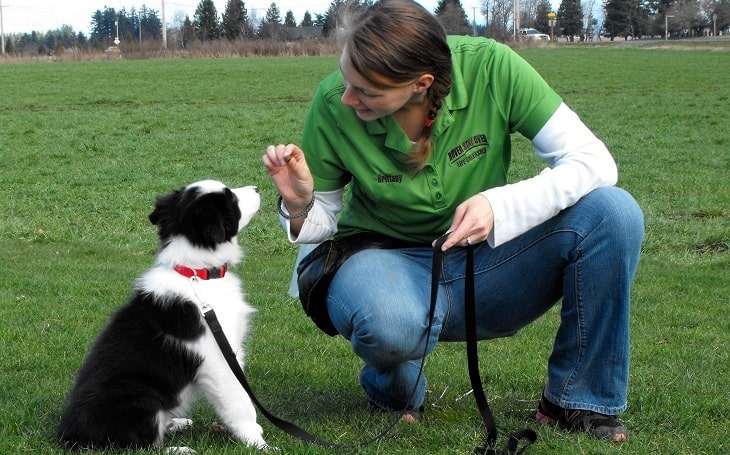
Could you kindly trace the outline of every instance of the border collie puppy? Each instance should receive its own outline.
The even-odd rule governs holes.
[[[190,427],[192,421],[182,418],[198,391],[209,401],[231,434],[246,444],[263,449],[268,447],[262,436],[263,431],[256,421],[256,411],[250,399],[231,371],[201,313],[201,305],[207,304],[213,307],[230,344],[236,352],[239,363],[243,363],[242,345],[253,308],[245,302],[239,278],[226,269],[239,263],[243,255],[236,236],[249,222],[260,207],[260,194],[255,186],[230,189],[220,182],[206,179],[157,198],[155,208],[148,218],[157,226],[161,245],[153,266],[137,280],[130,300],[116,312],[93,345],[78,373],[69,394],[56,435],[68,449],[116,447],[128,448],[161,447],[165,432]]]

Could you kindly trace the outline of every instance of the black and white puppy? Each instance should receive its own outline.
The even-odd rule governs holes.
[[[253,309],[245,302],[240,279],[226,269],[240,262],[243,256],[237,240],[237,233],[247,225],[260,206],[260,194],[255,186],[232,189],[217,181],[207,180],[195,183],[157,198],[155,208],[148,218],[157,226],[161,245],[153,266],[138,279],[129,302],[118,310],[95,342],[79,371],[66,403],[56,435],[67,448],[77,449],[113,447],[136,448],[161,446],[165,432],[189,426],[192,422],[183,418],[194,397],[200,393],[211,403],[231,435],[252,446],[267,448],[252,402],[231,371],[202,315],[200,307],[204,302],[212,306],[230,344],[237,353],[238,362],[243,363],[242,345]]]

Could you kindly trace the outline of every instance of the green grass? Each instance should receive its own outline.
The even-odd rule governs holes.
[[[146,221],[156,195],[198,179],[212,177],[233,185],[256,184],[262,189],[263,207],[241,239],[248,256],[237,270],[244,278],[249,301],[259,309],[248,345],[247,375],[269,409],[324,437],[344,442],[357,442],[376,434],[390,422],[386,417],[368,415],[357,378],[360,365],[344,340],[321,335],[286,292],[296,250],[285,241],[274,208],[276,193],[259,159],[268,143],[299,142],[304,116],[317,81],[336,67],[336,57],[126,61],[0,65],[0,255],[0,453],[61,453],[52,437],[65,394],[90,344],[113,310],[127,299],[134,278],[149,266],[157,246],[154,227]],[[711,454],[727,452],[730,423],[729,337],[730,253],[730,133],[727,122],[730,99],[730,57],[724,52],[598,48],[529,49],[520,51],[608,145],[619,165],[621,186],[631,191],[645,211],[647,236],[633,293],[631,386],[628,412],[623,415],[633,438],[618,447],[533,424],[531,403],[540,393],[558,317],[556,310],[512,338],[481,343],[480,350],[485,386],[502,433],[528,426],[538,430],[539,439],[528,454]],[[482,441],[476,408],[470,395],[463,344],[441,344],[427,362],[429,389],[425,421],[418,425],[398,425],[392,435],[359,452],[467,454]],[[208,428],[215,415],[206,404],[194,408],[195,428],[174,437],[170,444],[192,446],[201,453],[229,454],[254,453]],[[318,454],[332,451],[298,443],[261,419],[269,442],[288,453]],[[524,139],[515,138],[513,179],[532,175],[541,168]]]

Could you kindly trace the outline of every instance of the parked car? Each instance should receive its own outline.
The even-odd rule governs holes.
[[[546,34],[540,32],[534,28],[522,28],[518,31],[520,31],[521,38],[526,39],[542,41],[549,41],[550,37]]]

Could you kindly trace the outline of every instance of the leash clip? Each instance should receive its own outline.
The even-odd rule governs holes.
[[[202,299],[197,291],[196,287],[200,283],[201,279],[198,275],[194,275],[188,278],[191,285],[194,294],[198,301],[197,304],[202,314],[205,315],[209,312],[213,310],[212,306]]]

